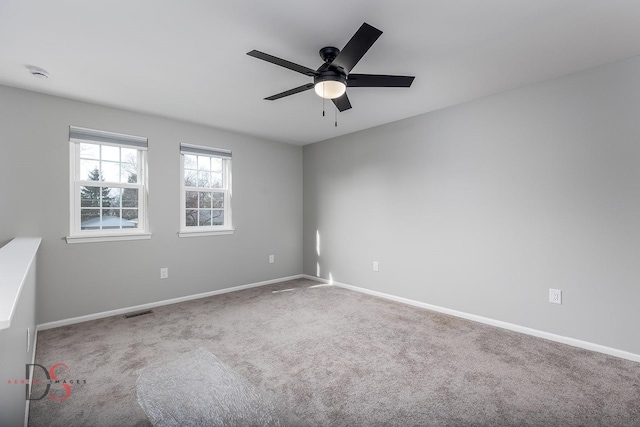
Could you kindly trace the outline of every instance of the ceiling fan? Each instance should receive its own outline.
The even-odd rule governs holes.
[[[247,55],[260,59],[306,75],[314,78],[313,82],[264,98],[271,101],[315,88],[315,92],[322,98],[331,99],[340,112],[353,108],[346,93],[346,87],[410,87],[415,77],[410,76],[364,74],[355,74],[350,72],[380,36],[383,32],[364,22],[358,30],[342,50],[335,47],[325,47],[318,51],[324,63],[316,70],[255,50],[249,51]]]

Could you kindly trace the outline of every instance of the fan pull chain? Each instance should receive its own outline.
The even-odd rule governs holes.
[[[323,107],[322,116],[325,117],[325,98],[322,98]]]
[[[335,111],[335,126],[336,128],[338,124],[337,120],[337,116],[338,108],[336,107],[334,111]]]

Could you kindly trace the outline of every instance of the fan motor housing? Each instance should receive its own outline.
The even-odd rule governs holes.
[[[337,81],[342,82],[346,87],[347,83],[347,77],[345,74],[341,73],[334,69],[329,69],[321,72],[314,78],[314,86],[321,82],[330,80],[333,81]]]

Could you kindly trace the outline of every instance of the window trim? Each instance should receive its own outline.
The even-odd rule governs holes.
[[[117,241],[143,240],[147,240],[151,239],[152,233],[138,233],[136,234],[124,234],[116,235],[112,234],[108,235],[78,236],[67,236],[65,241],[69,244],[86,243],[108,242]]]
[[[66,238],[67,244],[131,240],[144,240],[152,238],[148,228],[148,175],[146,138],[70,126],[69,131],[70,199],[70,215],[69,234]],[[132,148],[138,150],[138,184],[100,181],[100,186],[138,189],[138,227],[135,232],[131,229],[85,230],[80,229],[81,208],[80,203],[80,187],[86,186],[87,181],[79,178],[80,154],[80,143],[114,146],[122,148]]]
[[[180,223],[178,234],[179,237],[195,237],[221,235],[229,235],[235,232],[233,225],[232,210],[232,152],[228,150],[182,143],[181,142],[179,159],[180,163],[180,196],[179,211]],[[223,169],[223,181],[226,185],[221,189],[204,189],[207,191],[224,193],[224,211],[225,225],[186,227],[186,191],[201,191],[196,187],[192,189],[185,186],[184,177],[185,172],[184,163],[184,154],[202,155],[214,158],[218,158],[222,159]]]

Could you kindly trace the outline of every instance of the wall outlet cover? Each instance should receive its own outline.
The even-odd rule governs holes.
[[[160,271],[160,278],[163,279],[167,279],[168,277],[168,268],[161,268]]]
[[[549,289],[549,302],[557,304],[562,304],[562,291],[558,289]]]

